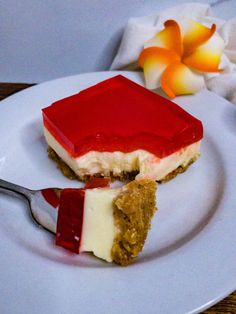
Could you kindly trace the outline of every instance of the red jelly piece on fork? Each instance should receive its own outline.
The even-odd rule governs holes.
[[[60,199],[60,203],[58,211],[57,227],[56,236],[56,245],[62,246],[62,247],[75,253],[79,254],[83,222],[84,203],[85,191],[84,189],[73,189],[67,188],[69,189],[63,189],[61,193]]]

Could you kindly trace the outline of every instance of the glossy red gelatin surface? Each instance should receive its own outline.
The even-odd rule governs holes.
[[[87,189],[98,188],[109,187],[110,183],[111,183],[111,179],[109,178],[103,178],[95,177],[91,177],[86,183],[85,188]]]
[[[130,152],[139,149],[143,149],[152,153],[161,158],[166,156],[176,151],[201,139],[203,135],[203,130],[202,123],[184,110],[174,103],[154,93],[126,78],[120,75],[118,75],[82,91],[77,94],[58,101],[43,110],[44,125],[48,130],[65,149],[74,157],[80,156],[90,151],[111,152],[115,151]]]
[[[50,188],[42,190],[42,192],[41,192],[44,198],[52,207],[57,208],[59,204],[60,197],[57,194],[53,188]]]
[[[69,189],[63,189],[61,193],[60,199],[60,203],[58,211],[57,227],[56,236],[56,245],[62,246],[64,248],[68,250],[78,254],[81,240],[82,229],[83,223],[84,203],[85,189],[73,189],[67,188]]]

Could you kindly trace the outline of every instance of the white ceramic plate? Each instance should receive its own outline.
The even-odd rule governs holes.
[[[33,224],[28,215],[26,206],[21,200],[0,194],[0,313],[9,314],[32,313],[56,314],[99,313],[158,313],[171,314],[196,313],[212,305],[236,289],[236,191],[236,107],[206,90],[194,96],[176,98],[176,102],[203,121],[205,133],[202,149],[202,157],[184,173],[168,183],[159,186],[157,197],[159,211],[156,215],[144,249],[134,264],[125,268],[103,262],[87,254],[74,255],[54,245],[53,236]],[[60,174],[54,163],[47,158],[46,147],[42,132],[41,108],[46,107],[54,101],[77,92],[106,78],[116,75],[119,72],[102,72],[74,76],[43,83],[14,95],[1,102],[0,107],[0,177],[7,180],[32,188],[78,186],[77,182],[69,181]],[[140,74],[132,72],[121,72],[128,77],[142,85],[143,80]]]

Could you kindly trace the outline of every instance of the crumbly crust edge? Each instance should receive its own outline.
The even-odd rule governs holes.
[[[151,226],[151,221],[156,209],[156,194],[157,184],[155,181],[145,180],[135,180],[124,186],[119,194],[113,202],[113,215],[116,226],[119,231],[113,242],[113,245],[111,251],[112,260],[116,263],[122,266],[126,266],[130,264],[143,248],[149,230]]]

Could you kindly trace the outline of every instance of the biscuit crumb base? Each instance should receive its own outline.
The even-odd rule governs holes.
[[[77,179],[79,180],[78,176],[75,173],[65,162],[61,159],[53,149],[49,146],[48,149],[48,157],[54,161],[56,162],[58,169],[60,169],[63,175],[72,180]]]
[[[158,183],[164,183],[176,177],[177,175],[182,173],[186,171],[190,165],[194,163],[199,157],[199,155],[197,155],[197,156],[191,159],[190,160],[186,165],[181,165],[164,177],[162,180],[158,181]]]
[[[142,249],[144,245],[147,235],[151,225],[151,220],[156,210],[156,194],[157,184],[155,181],[147,180],[134,180],[123,187],[121,192],[114,201],[114,210],[113,212],[115,223],[119,231],[118,235],[115,237],[111,251],[111,255],[114,262],[120,265],[125,266],[129,265]]]
[[[92,176],[88,175],[82,176],[78,176],[57,154],[51,147],[48,147],[48,157],[57,163],[57,167],[59,168],[63,175],[72,180],[77,180],[85,182],[87,182],[90,178]],[[199,156],[195,156],[197,157],[191,159],[186,165],[181,165],[166,176],[162,179],[157,181],[159,183],[163,183],[168,181],[172,179],[177,176],[177,175],[186,171],[191,164],[197,160]],[[128,180],[129,181],[134,180],[139,171],[133,171],[131,172],[123,172],[119,175],[114,175],[111,171],[110,176],[110,177],[112,181],[116,180],[123,181],[123,182]],[[105,177],[100,173],[96,173],[98,174],[93,174],[93,177]]]

